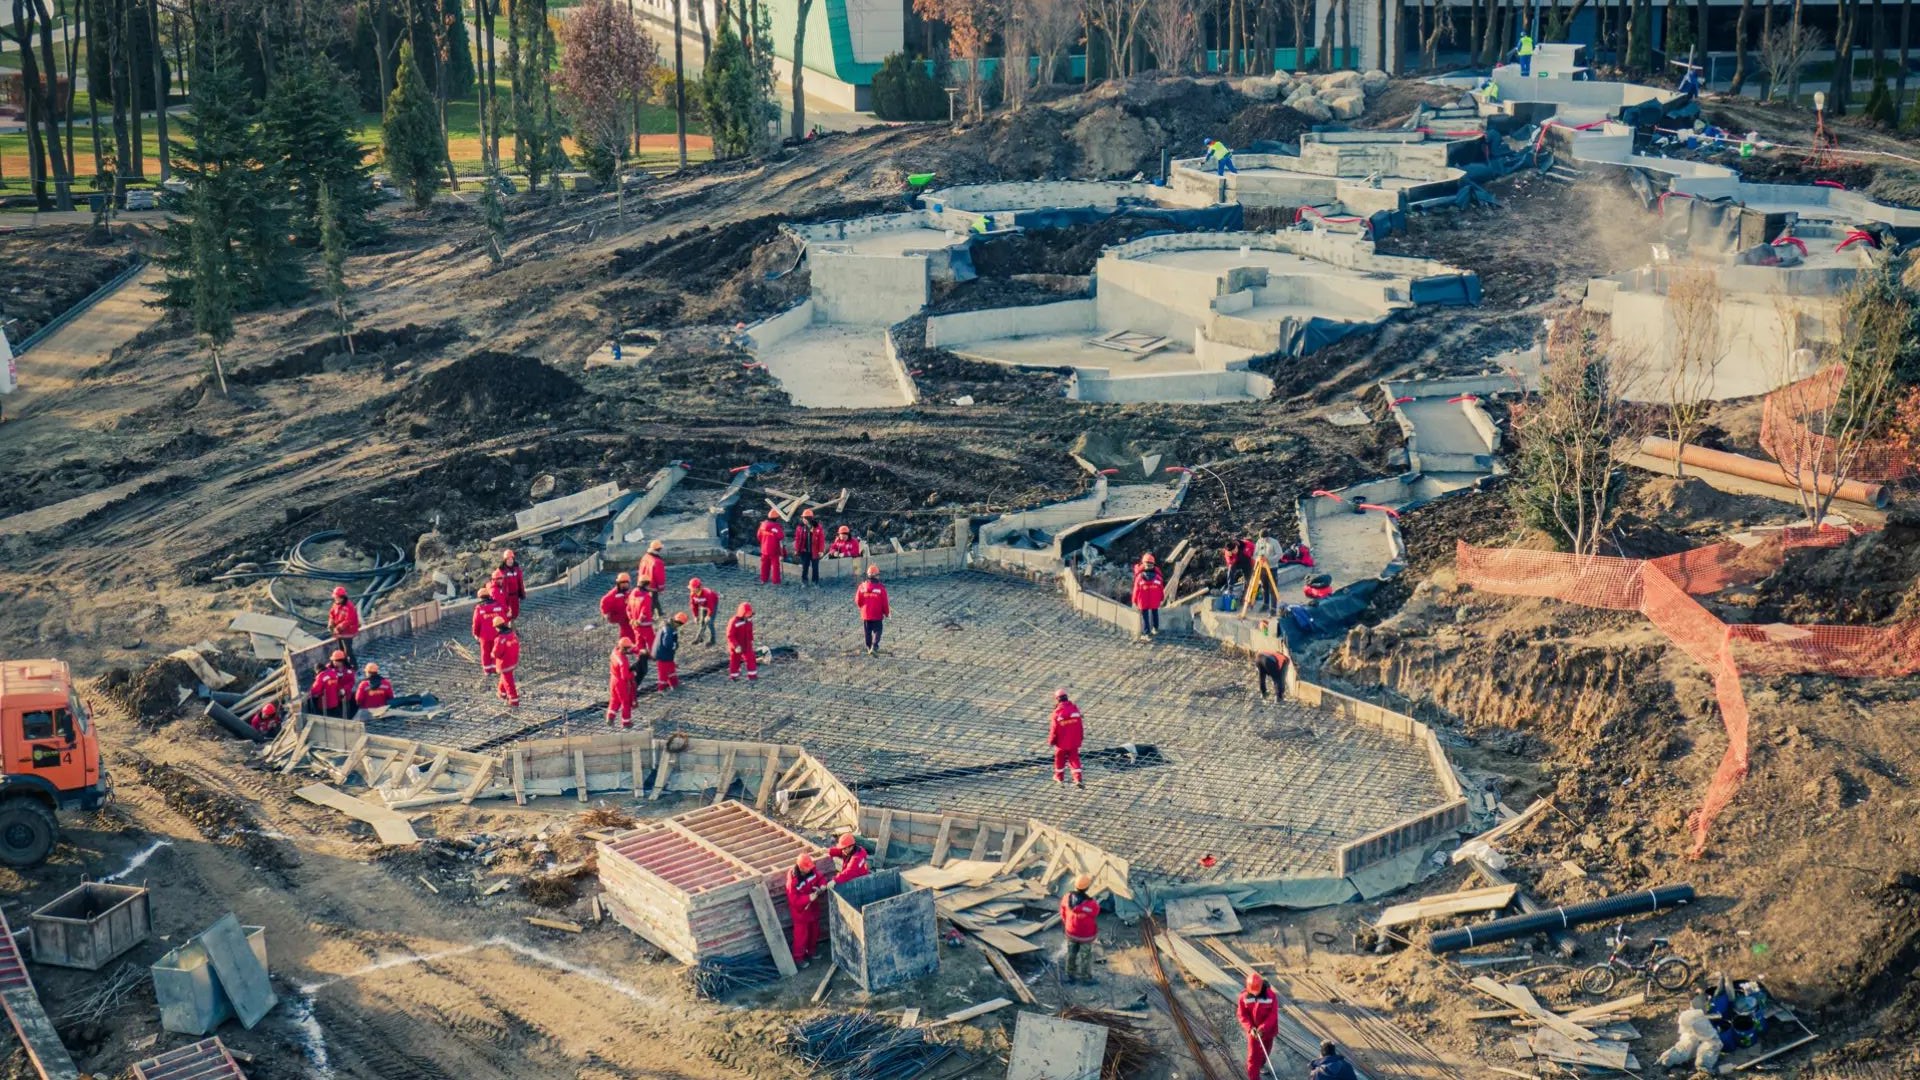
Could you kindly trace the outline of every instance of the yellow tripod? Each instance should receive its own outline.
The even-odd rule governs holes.
[[[1268,561],[1262,556],[1256,556],[1253,569],[1250,574],[1246,590],[1240,610],[1243,615],[1252,610],[1255,600],[1259,598],[1263,582],[1270,594],[1277,609],[1279,602],[1279,591],[1276,578]]]

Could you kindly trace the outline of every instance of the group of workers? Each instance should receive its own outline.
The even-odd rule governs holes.
[[[831,864],[823,869],[811,853],[802,853],[786,876],[785,888],[792,929],[791,954],[796,966],[806,968],[818,946],[827,939],[828,893],[832,887],[866,876],[869,872],[869,854],[852,832],[840,836],[823,857]]]
[[[772,509],[756,531],[760,557],[760,579],[762,584],[781,584],[783,556],[790,555],[799,564],[802,584],[819,584],[819,568],[822,559],[857,558],[863,554],[862,544],[848,525],[839,525],[832,543],[828,544],[824,527],[816,519],[812,508],[803,511],[793,528],[790,542],[779,512]]]
[[[396,694],[391,681],[383,676],[377,662],[367,662],[363,675],[358,671],[353,645],[360,628],[360,613],[344,585],[334,588],[327,620],[334,644],[328,663],[316,671],[309,685],[307,711],[342,718],[352,718],[362,711],[382,708],[394,702]],[[248,722],[261,734],[273,734],[283,722],[277,707],[269,701]]]

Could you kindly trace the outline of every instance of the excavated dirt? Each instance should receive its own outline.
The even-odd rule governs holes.
[[[463,335],[457,326],[444,323],[425,327],[410,324],[393,330],[375,328],[352,333],[352,351],[337,332],[286,352],[265,363],[242,366],[228,373],[230,383],[243,386],[254,385],[277,379],[311,376],[360,364],[376,364],[389,373],[396,365],[423,355],[430,355],[462,339]]]
[[[572,377],[530,356],[481,350],[427,375],[416,387],[402,394],[396,406],[409,415],[422,415],[470,425],[491,425],[548,414],[582,396],[582,388]]]
[[[1021,274],[1090,275],[1104,248],[1149,236],[1178,231],[1164,219],[1122,213],[1090,224],[1061,228],[1029,230],[998,237],[973,245],[971,254],[975,270],[984,277],[1010,277]]]
[[[1751,614],[1740,621],[1866,625],[1920,620],[1920,526],[1892,525],[1831,549],[1798,549],[1788,553],[1781,569],[1751,590]]]
[[[147,233],[143,227],[122,227],[110,241],[98,242],[86,230],[67,227],[49,227],[34,229],[12,229],[0,234],[0,319],[7,320],[6,335],[17,349],[19,343],[133,264],[139,253],[138,243]]]
[[[1226,127],[1223,141],[1233,147],[1243,147],[1262,141],[1286,143],[1296,140],[1301,133],[1312,129],[1315,122],[1308,116],[1284,104],[1272,102],[1251,105],[1237,113]]]

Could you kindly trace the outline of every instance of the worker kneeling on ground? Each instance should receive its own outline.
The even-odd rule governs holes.
[[[870,873],[868,852],[861,846],[853,833],[847,833],[840,836],[827,853],[837,861],[839,868],[833,877],[834,884],[842,884],[866,876]]]
[[[717,643],[715,633],[718,598],[716,591],[704,585],[700,578],[692,578],[689,583],[689,614],[696,627],[695,643],[712,645]]]
[[[656,665],[657,691],[666,692],[679,687],[676,660],[680,629],[688,620],[685,613],[675,613],[661,630],[653,646],[653,658]]]
[[[1062,897],[1060,908],[1062,925],[1067,941],[1065,983],[1092,983],[1093,947],[1098,935],[1098,918],[1100,902],[1092,893],[1093,880],[1091,876],[1083,874],[1075,878],[1072,888]]]
[[[825,935],[827,879],[818,869],[811,855],[801,854],[788,872],[785,883],[793,936],[791,954],[796,965],[803,968],[808,966],[812,953]]]
[[[1247,1059],[1246,1064],[1248,1080],[1260,1080],[1268,1065],[1268,1058],[1278,1030],[1278,1012],[1277,997],[1259,973],[1248,973],[1244,991],[1237,1000],[1237,1018],[1247,1037]]]
[[[1351,1063],[1340,1052],[1336,1044],[1329,1040],[1323,1040],[1320,1046],[1321,1057],[1310,1063],[1309,1080],[1358,1080],[1355,1071]]]
[[[1697,995],[1677,1018],[1678,1041],[1661,1056],[1658,1063],[1667,1068],[1691,1064],[1697,1070],[1711,1074],[1715,1071],[1723,1046],[1720,1035],[1706,1012],[1706,1001]]]
[[[366,667],[366,675],[355,690],[354,701],[357,710],[369,711],[386,707],[393,701],[395,694],[391,681],[382,675],[377,662],[370,662]]]

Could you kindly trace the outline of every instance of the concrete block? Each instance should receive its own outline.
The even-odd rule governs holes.
[[[863,990],[873,994],[934,972],[938,966],[938,945],[933,894],[930,890],[909,888],[901,881],[899,870],[883,870],[836,887],[832,894],[830,941],[833,963],[856,981]]]

